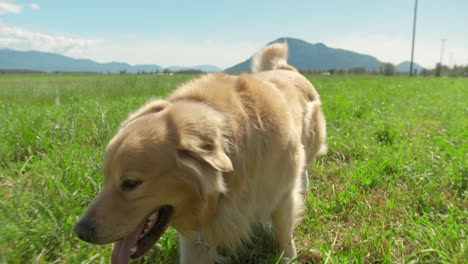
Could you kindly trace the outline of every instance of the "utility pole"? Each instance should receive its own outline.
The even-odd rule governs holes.
[[[447,39],[441,39],[441,45],[440,60],[440,64],[439,62],[440,68],[440,76],[442,76],[442,69],[443,67],[442,68],[443,63],[442,65],[443,59],[443,55],[444,51],[445,43]]]
[[[442,66],[443,59],[443,55],[444,51],[445,43],[447,39],[441,39],[441,45],[440,60],[440,65]]]
[[[418,0],[415,0],[414,14],[413,25],[412,45],[411,54],[410,70],[409,74],[410,78],[413,74],[413,66],[414,52],[415,38],[416,24],[417,12],[417,8]]]

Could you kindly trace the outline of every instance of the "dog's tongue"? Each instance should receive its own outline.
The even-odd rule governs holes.
[[[114,264],[128,264],[130,260],[130,249],[136,245],[138,241],[139,236],[143,227],[143,223],[133,232],[126,237],[119,241],[115,243],[114,248],[111,259],[111,263]]]

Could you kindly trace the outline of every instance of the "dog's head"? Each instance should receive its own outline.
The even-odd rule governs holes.
[[[137,258],[148,252],[170,225],[182,232],[186,230],[196,230],[199,225],[214,212],[218,196],[225,191],[222,173],[232,171],[232,164],[226,153],[226,140],[223,134],[225,123],[222,115],[202,103],[154,101],[148,104],[132,115],[122,124],[120,130],[107,146],[104,161],[104,186],[90,204],[84,214],[75,227],[75,231],[80,238],[88,242],[99,244],[116,242],[112,258],[112,263],[127,263],[130,258]]]

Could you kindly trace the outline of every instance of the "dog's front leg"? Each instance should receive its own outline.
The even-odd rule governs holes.
[[[214,263],[216,254],[216,245],[210,242],[203,239],[200,234],[196,234],[190,237],[186,237],[179,233],[180,264],[210,264]]]
[[[293,230],[295,223],[298,220],[294,218],[298,215],[297,211],[301,209],[301,205],[297,203],[299,202],[299,197],[294,197],[294,195],[298,196],[298,194],[290,194],[282,200],[272,215],[272,224],[278,240],[280,250],[284,251],[283,259],[283,263],[287,263],[296,257],[296,251],[295,244],[293,238]]]

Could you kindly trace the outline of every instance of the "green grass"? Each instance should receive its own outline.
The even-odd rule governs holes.
[[[467,171],[468,107],[468,79],[447,79],[393,77],[309,76],[321,95],[328,124],[329,153],[309,169],[311,181],[305,218],[295,233],[300,263],[468,263],[466,240],[468,229],[468,175]],[[109,263],[112,246],[93,246],[80,241],[72,232],[73,225],[102,184],[102,154],[107,143],[124,117],[151,98],[163,97],[180,83],[195,76],[27,76],[1,75],[0,83],[0,263]],[[254,240],[229,259],[229,263],[275,263],[279,256],[272,235],[258,227]],[[149,256],[137,263],[177,263],[177,240],[175,230],[170,230],[162,238]]]

